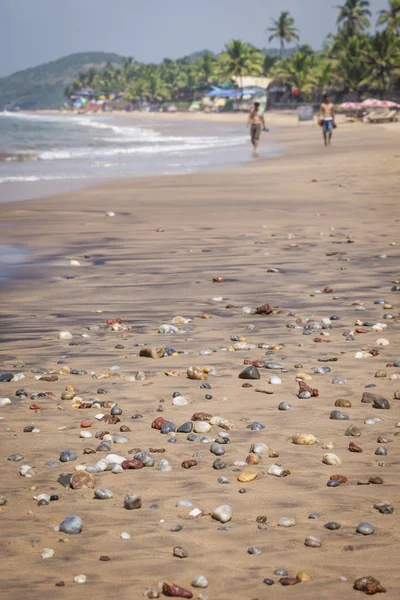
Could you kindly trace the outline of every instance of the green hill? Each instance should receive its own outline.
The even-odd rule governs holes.
[[[19,107],[26,110],[33,109],[47,109],[60,107],[65,101],[63,93],[65,87],[73,81],[79,73],[92,67],[102,67],[108,62],[120,65],[123,61],[123,57],[115,53],[95,52],[79,52],[39,66],[21,71],[0,79],[0,111],[7,107]]]

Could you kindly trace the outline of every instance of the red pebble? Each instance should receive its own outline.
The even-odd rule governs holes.
[[[161,417],[158,417],[152,422],[151,427],[155,429],[160,430],[162,426],[163,425],[169,422],[167,420],[160,416]]]

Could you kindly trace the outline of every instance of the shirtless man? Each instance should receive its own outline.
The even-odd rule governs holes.
[[[327,94],[324,94],[322,102],[319,113],[319,119],[322,120],[322,127],[325,146],[331,145],[332,133],[335,126],[335,114],[334,105],[331,101]]]
[[[248,128],[250,125],[250,130],[251,142],[253,146],[253,157],[258,155],[257,151],[260,138],[261,128],[265,129],[265,125],[264,118],[260,113],[260,105],[257,101],[253,107],[250,111],[247,123]]]

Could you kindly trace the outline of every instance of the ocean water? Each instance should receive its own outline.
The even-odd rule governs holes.
[[[174,115],[167,121],[157,118],[126,118],[109,115],[40,115],[2,112],[0,116],[0,201],[4,202],[41,196],[51,193],[92,185],[107,180],[153,175],[186,173],[224,168],[240,164],[251,159],[250,145],[244,117],[242,125],[189,120],[179,120],[179,115]],[[277,150],[270,144],[264,148],[264,153],[272,153]]]

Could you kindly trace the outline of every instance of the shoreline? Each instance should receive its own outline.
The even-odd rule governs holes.
[[[0,461],[1,493],[8,501],[0,510],[4,544],[0,573],[10,600],[24,595],[31,600],[53,598],[57,581],[65,581],[56,591],[62,600],[76,593],[75,575],[85,574],[88,582],[78,590],[82,600],[117,595],[122,600],[143,597],[145,590],[167,578],[198,595],[190,583],[198,572],[208,578],[208,598],[247,600],[258,597],[330,600],[339,595],[356,598],[353,581],[366,574],[377,578],[387,590],[386,598],[395,598],[400,585],[395,549],[400,541],[397,507],[400,401],[393,398],[400,382],[390,377],[400,369],[386,366],[400,357],[399,293],[390,290],[399,277],[399,158],[396,126],[339,126],[331,149],[323,148],[320,133],[313,126],[279,130],[279,141],[289,149],[276,159],[259,160],[231,170],[115,181],[61,195],[0,205],[2,244],[29,244],[34,262],[20,268],[18,276],[1,284],[3,338],[1,372],[25,373],[21,382],[0,383],[0,394],[13,402],[0,408],[4,460]],[[155,467],[94,474],[95,485],[113,491],[111,500],[93,500],[93,489],[65,489],[57,480],[62,473],[73,473],[76,465],[92,465],[105,456],[94,433],[104,431],[120,435],[120,426],[126,424],[128,443],[112,444],[112,452],[133,459],[132,448],[157,449]],[[187,441],[187,434],[179,433],[175,444],[150,425],[158,415],[181,426],[199,411],[230,420],[229,432],[213,425],[210,434],[214,439],[228,433],[232,443],[224,445],[226,469],[216,471],[209,443]],[[61,399],[68,385],[85,401],[97,396],[123,409],[118,425],[96,420],[95,415],[111,408],[76,409],[72,400]],[[274,371],[259,367],[260,377],[246,389],[238,376],[248,360],[277,361],[284,368]],[[207,378],[211,391],[185,376],[188,367],[207,365],[217,370]],[[80,535],[67,535],[54,528],[68,515],[80,515],[84,525]],[[225,503],[233,507],[233,517],[225,531],[210,516],[212,509]],[[286,569],[292,578],[304,571],[312,579],[282,590],[276,568]],[[296,377],[301,371],[312,378],[308,385],[319,390],[319,397],[299,398]],[[157,360],[138,356],[141,345],[174,348],[177,352]],[[365,390],[389,398],[391,410],[378,410],[360,400]],[[245,463],[251,444],[263,442],[270,448],[257,465]],[[158,328],[180,314],[190,320],[175,334],[159,334]],[[307,319],[319,320],[338,315],[329,328],[302,335]],[[297,431],[312,433],[319,440],[313,446],[297,446],[290,441]],[[355,330],[355,321],[387,324],[383,333],[366,326],[350,340],[342,333]],[[141,495],[142,509],[129,511],[122,507],[128,490]],[[339,397],[352,404],[339,409],[350,416],[346,422],[329,418]],[[188,508],[175,506],[178,499],[189,499],[204,515],[190,518]],[[381,514],[371,506],[380,499],[395,504],[394,514]],[[41,493],[58,494],[59,500],[39,507],[33,497]],[[243,307],[257,308],[267,302],[274,308],[271,315],[247,314]],[[368,538],[354,532],[359,522],[370,522],[376,529]],[[333,488],[326,485],[333,473],[347,476],[349,483]],[[379,347],[379,355],[361,361],[354,358],[355,352]],[[69,463],[58,462],[61,449],[75,450],[78,459]],[[105,320],[120,318],[130,329],[112,332]],[[321,461],[327,451],[340,456],[341,465],[328,466]],[[238,482],[238,471],[256,470],[257,477],[248,483]],[[277,462],[291,474],[275,478],[267,470]],[[83,419],[91,422],[92,439],[79,438]],[[234,336],[245,337],[252,346],[233,351]],[[321,538],[321,548],[309,548],[303,544],[309,534]],[[344,436],[348,425],[357,425],[363,434],[359,438]],[[190,404],[173,406],[172,397],[178,390]],[[21,464],[34,468],[32,479],[19,476]],[[57,339],[59,331],[72,331],[73,343]],[[189,553],[183,560],[171,553],[178,544]],[[38,371],[58,375],[55,381],[38,380]],[[163,457],[173,469],[164,473],[156,468]],[[356,485],[378,475],[383,485]],[[363,453],[348,452],[350,440],[362,446]],[[55,557],[43,561],[42,548],[53,548]],[[16,452],[25,458],[19,464],[5,459]],[[323,527],[331,520],[342,524],[336,532]],[[388,456],[375,456],[377,445],[387,446]],[[194,456],[198,464],[189,470],[180,466]],[[393,306],[391,310],[373,303],[382,297]],[[283,517],[295,520],[292,527],[277,525]],[[321,364],[331,367],[327,375],[314,372]],[[247,426],[257,421],[266,428],[253,432]],[[23,386],[29,394],[20,400],[14,393]],[[144,370],[147,380],[135,381],[135,372]],[[294,410],[277,410],[281,402],[289,402]],[[378,338],[388,338],[389,346],[376,346]],[[261,549],[261,556],[247,553],[252,546]],[[276,582],[269,588],[262,582],[267,576]],[[387,377],[374,378],[377,370],[387,371]],[[224,486],[216,481],[220,475],[230,480]],[[377,443],[378,436],[387,437],[392,443]],[[282,384],[268,383],[277,373]],[[107,569],[98,557],[108,555]],[[41,431],[23,432],[31,424]],[[170,531],[174,524],[182,525],[182,531]],[[372,426],[365,419],[382,418]],[[334,377],[348,382],[333,385]],[[307,518],[318,511],[320,519]],[[336,360],[321,363],[329,355]],[[120,537],[126,530],[131,540]]]

